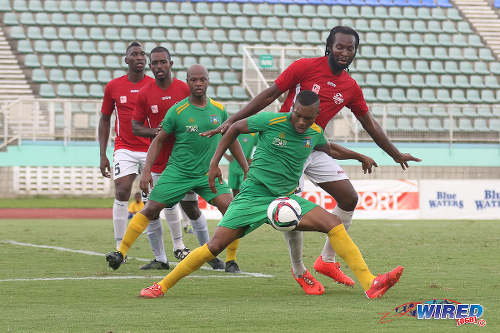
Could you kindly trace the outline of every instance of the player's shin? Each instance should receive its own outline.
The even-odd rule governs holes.
[[[236,261],[236,254],[239,244],[239,239],[237,239],[232,242],[226,247],[226,258],[225,262],[234,261]]]
[[[166,263],[168,261],[166,255],[163,239],[163,226],[161,221],[158,217],[158,219],[152,220],[149,223],[146,230],[151,247],[156,260],[160,262]]]
[[[333,209],[332,213],[338,217],[341,221],[347,232],[351,224],[354,211],[346,211],[342,209],[338,205]],[[325,242],[324,247],[321,253],[322,260],[326,262],[336,262],[335,253],[331,245],[328,237],[327,236]]]
[[[369,289],[375,276],[372,275],[361,254],[358,248],[347,233],[343,224],[340,224],[333,228],[328,232],[328,237],[333,248],[337,254],[341,256],[356,276],[362,287],[365,291]]]
[[[302,276],[306,272],[306,268],[303,262],[302,247],[303,249],[303,235],[301,231],[286,231],[282,233],[288,245],[289,253],[291,261],[293,273],[297,276]]]
[[[143,215],[139,212],[140,213],[135,214],[131,221],[129,223],[122,241],[118,250],[122,253],[123,257],[125,257],[129,249],[141,233],[145,230],[149,223],[149,221],[147,217]]]
[[[186,276],[199,269],[204,263],[209,261],[215,258],[208,248],[207,244],[197,248],[190,253],[187,257],[177,264],[175,268],[162,280],[158,283],[161,287],[163,292],[166,292],[170,288],[174,286],[180,279]]]
[[[116,242],[116,248],[118,249],[125,233],[127,227],[128,219],[128,201],[120,201],[115,198],[113,206],[113,216],[114,234]]]

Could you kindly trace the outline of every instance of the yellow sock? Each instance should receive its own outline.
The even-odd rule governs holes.
[[[178,263],[174,269],[158,283],[161,287],[163,292],[165,292],[170,288],[174,286],[180,279],[190,274],[200,268],[204,263],[209,261],[215,258],[212,254],[208,248],[207,243],[202,246],[197,248],[191,252],[188,256]]]
[[[237,239],[232,242],[226,247],[226,258],[225,262],[231,261],[232,260],[236,261],[236,254],[238,247],[239,243],[239,239]]]
[[[125,234],[122,240],[120,245],[119,250],[122,254],[124,258],[125,257],[129,249],[141,233],[145,230],[149,223],[148,218],[140,213],[136,213],[129,223],[126,230]]]
[[[328,236],[333,249],[337,254],[341,256],[356,276],[362,287],[365,291],[369,289],[375,276],[371,274],[358,248],[347,233],[342,223],[329,231]]]

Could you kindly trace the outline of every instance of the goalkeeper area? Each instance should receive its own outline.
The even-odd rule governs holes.
[[[312,266],[324,243],[324,236],[318,233],[304,233],[304,262],[313,275],[326,286],[323,296],[307,296],[291,276],[288,252],[283,236],[266,224],[241,240],[237,255],[242,274],[231,274],[205,267],[182,280],[162,298],[150,300],[136,297],[141,289],[162,278],[168,271],[139,271],[140,266],[153,258],[146,235],[141,235],[129,252],[130,259],[116,271],[110,270],[103,255],[114,248],[112,220],[64,220],[15,220],[1,219],[0,224],[0,294],[2,298],[2,315],[0,319],[0,332],[291,332],[376,332],[427,331],[454,332],[457,328],[456,320],[420,320],[403,311],[401,305],[433,299],[450,299],[461,303],[482,304],[487,331],[499,331],[500,283],[498,277],[498,255],[500,248],[500,221],[438,221],[354,220],[349,232],[373,273],[383,273],[401,264],[405,270],[400,282],[381,299],[368,300],[357,282],[353,289],[336,284],[331,280],[313,271]],[[169,260],[174,261],[168,230],[165,226],[165,244]],[[183,234],[186,245],[193,249],[198,245],[194,234]],[[353,277],[352,272],[340,260],[345,273]],[[211,235],[218,221],[209,221]]]

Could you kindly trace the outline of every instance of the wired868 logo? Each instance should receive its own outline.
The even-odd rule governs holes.
[[[480,327],[486,326],[486,320],[479,318],[483,315],[484,309],[480,304],[463,304],[454,300],[442,299],[433,299],[422,302],[408,302],[394,308],[393,311],[385,313],[379,313],[383,316],[379,319],[379,323],[388,323],[398,318],[407,317],[413,317],[420,320],[429,319],[449,319],[456,320],[456,325],[461,326],[465,324],[474,324]]]

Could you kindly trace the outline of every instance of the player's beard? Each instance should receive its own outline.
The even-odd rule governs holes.
[[[329,53],[331,54],[328,57],[328,59],[329,65],[333,72],[341,72],[342,70],[346,70],[352,62],[354,58],[354,57],[350,59],[350,61],[344,65],[340,65],[336,60],[333,53]]]

